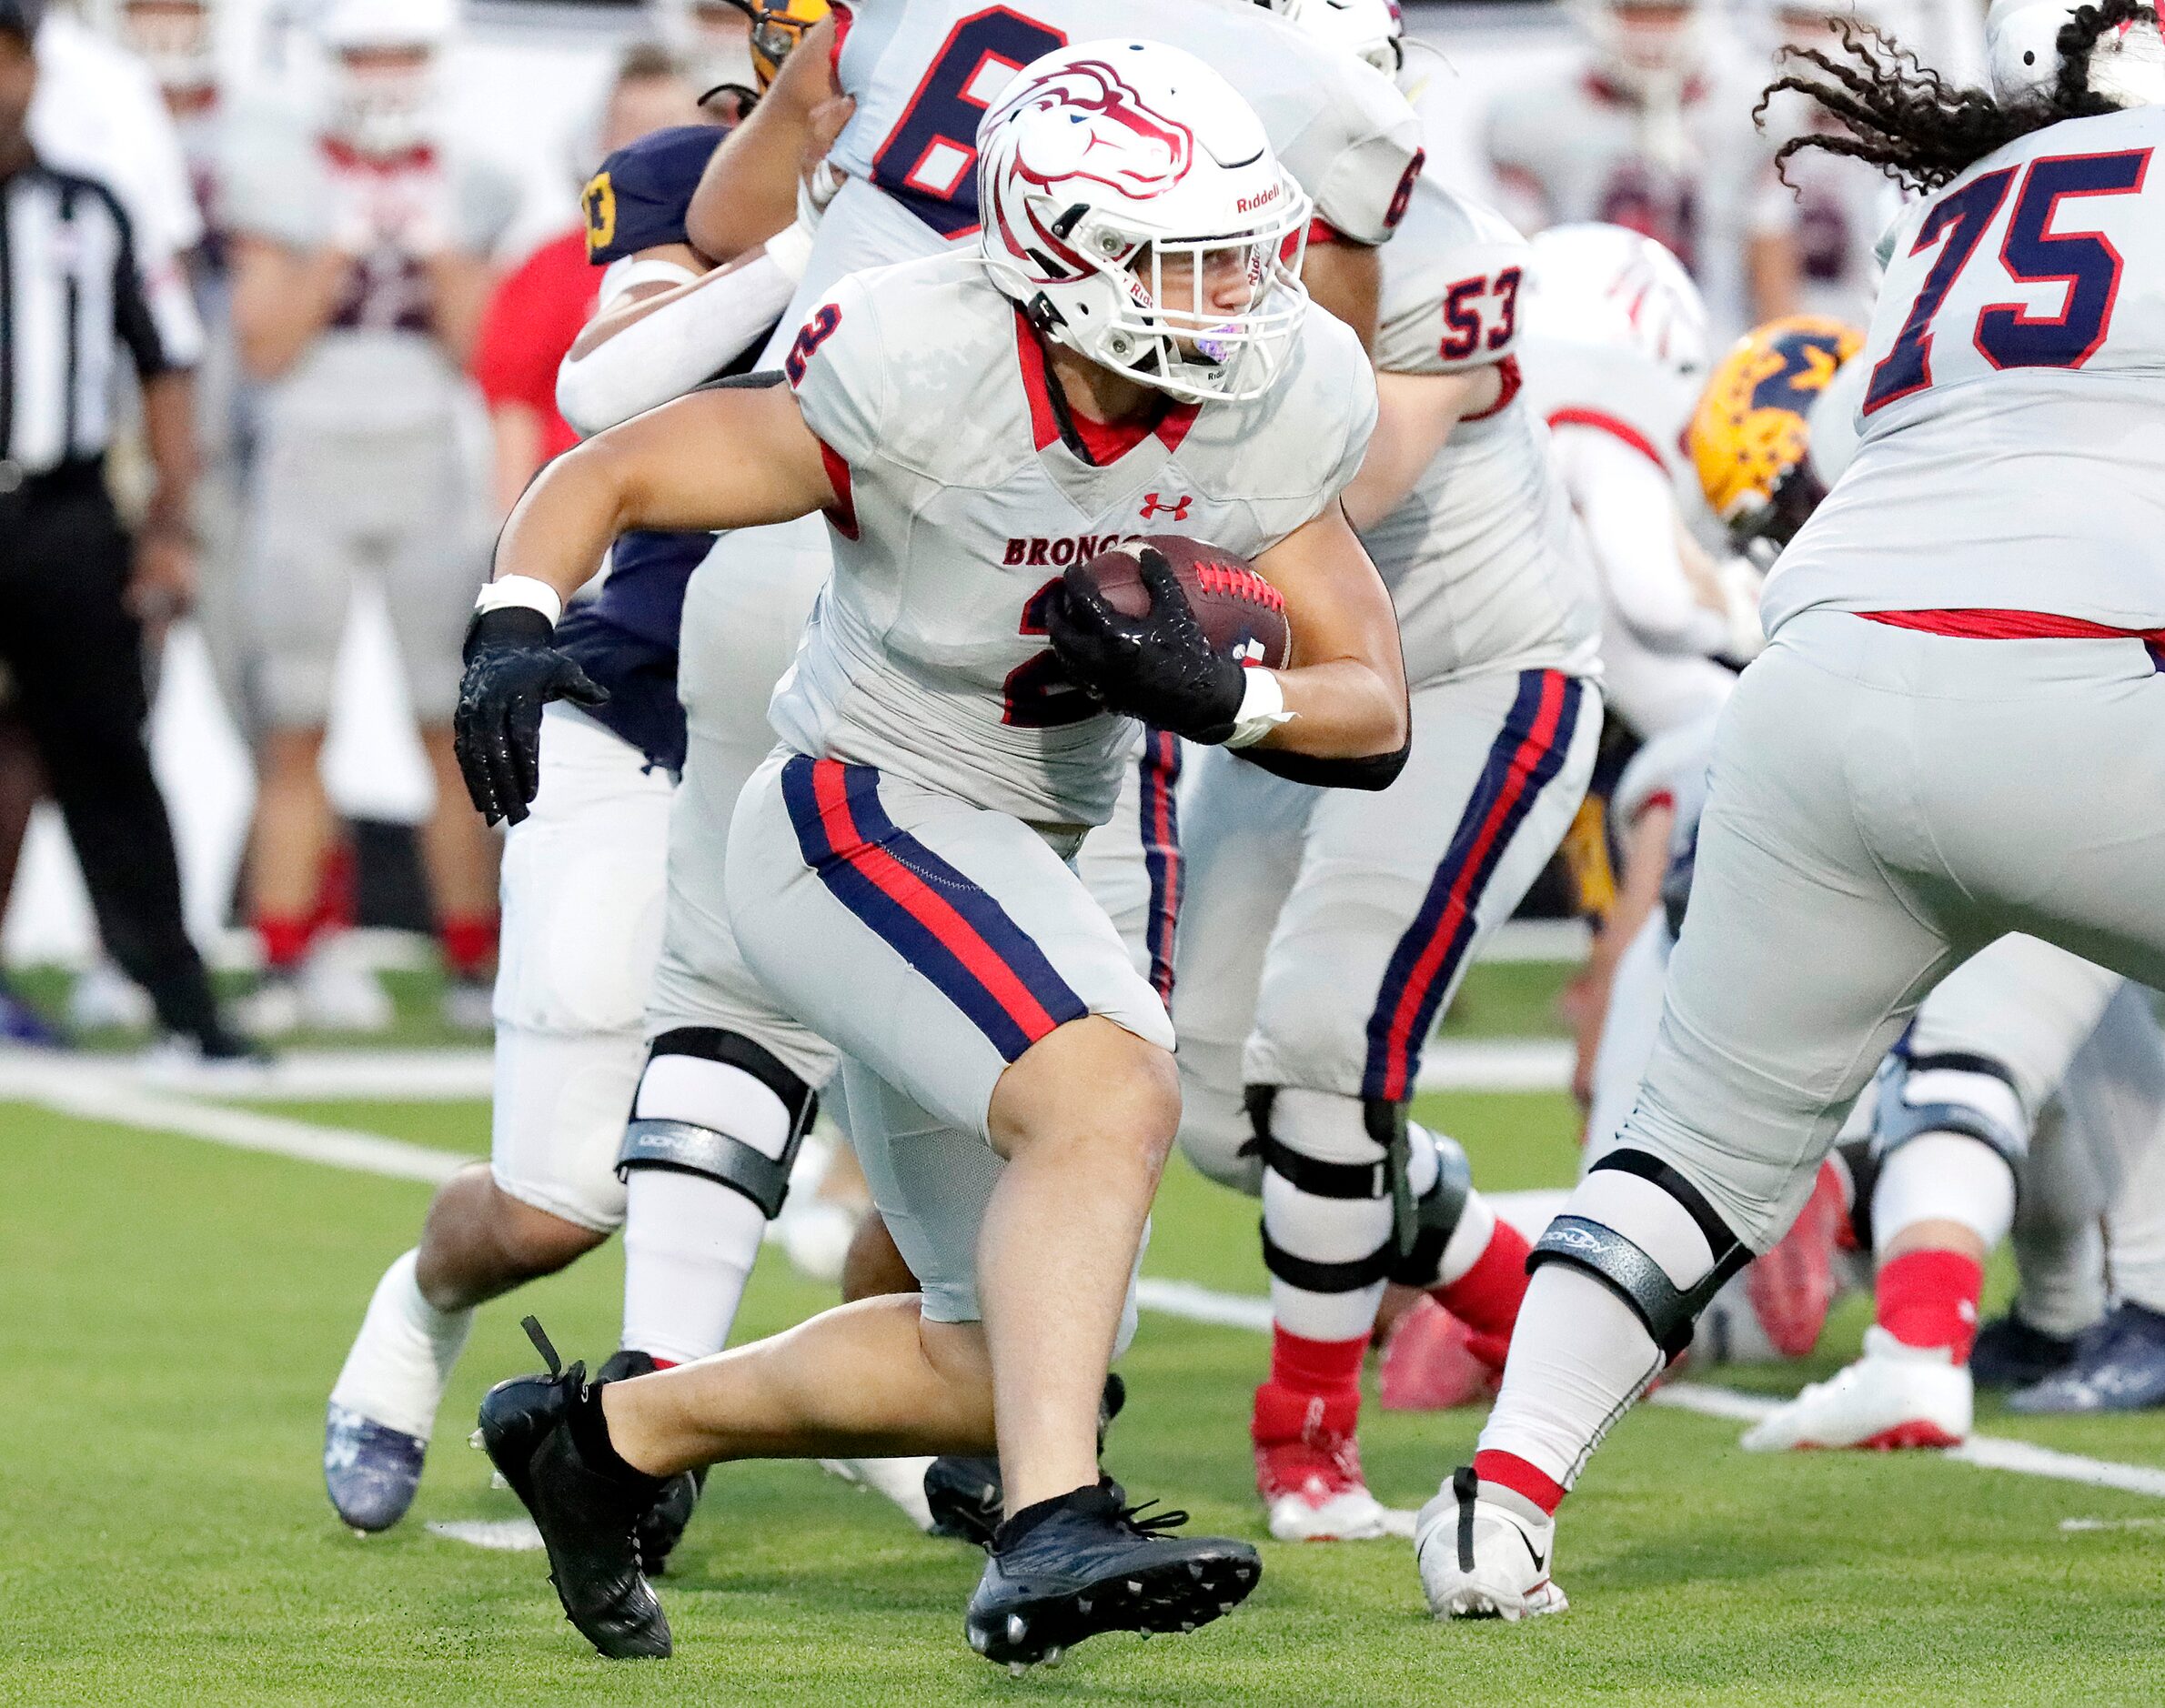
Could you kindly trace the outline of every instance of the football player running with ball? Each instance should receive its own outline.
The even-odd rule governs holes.
[[[2165,208],[2148,176],[2165,131],[2165,40],[2149,6],[1999,0],[1988,22],[1992,93],[1952,89],[1867,34],[1844,32],[1845,57],[1806,54],[1830,81],[1793,78],[1848,126],[1840,146],[1927,193],[1893,228],[1889,272],[1865,351],[1857,456],[1784,555],[1766,590],[1767,651],[1747,670],[1721,718],[1692,886],[1652,1060],[1617,1147],[1593,1168],[1542,1240],[1500,1396],[1475,1457],[1425,1510],[1416,1548],[1430,1603],[1438,1615],[1520,1618],[1566,1605],[1552,1578],[1556,1509],[1607,1430],[1690,1339],[1694,1318],[1731,1274],[1777,1239],[1805,1202],[1846,1111],[1928,991],[1955,966],[2011,929],[2027,932],[2153,986],[2165,978],[2165,825],[2151,779],[2165,769],[2165,520],[2147,451],[2165,427]]]
[[[798,331],[847,273],[979,245],[978,128],[1015,70],[1071,39],[1117,35],[1163,41],[1202,56],[1254,106],[1280,162],[1314,205],[1299,276],[1313,302],[1366,337],[1374,328],[1381,255],[1420,167],[1420,122],[1389,77],[1259,6],[1223,0],[1035,0],[986,11],[973,0],[865,0],[810,28],[757,109],[711,161],[685,225],[693,244],[724,266],[620,312],[615,335],[575,351],[559,387],[568,417],[594,433],[691,389],[766,336],[784,301],[783,327],[755,365],[778,369]],[[812,1061],[779,1045],[730,991],[745,981],[726,903],[731,810],[770,744],[768,704],[831,561],[828,529],[814,518],[727,536],[689,586],[679,686],[689,728],[683,781],[671,808],[668,907],[646,1030],[653,1045],[619,1160],[629,1176],[628,1296],[642,1247],[668,1243],[682,1267],[724,1279],[749,1271],[764,1223],[744,1211],[740,1181],[772,1171],[815,1090],[853,1135],[881,1110],[851,1106],[846,1085],[798,1077]],[[1077,854],[1076,869],[1162,996],[1171,988],[1173,927],[1183,884],[1173,791],[1182,745],[1168,733],[1138,729],[1118,802]],[[1001,1504],[985,1464],[952,1457],[926,1473],[879,1481],[921,1523],[929,1511],[955,1533],[988,1532]],[[1002,546],[1042,584],[1074,561],[1076,539],[1033,525]],[[1066,714],[1026,658],[1002,718],[1014,728]],[[1183,492],[1144,486],[1125,515],[1129,530],[1189,527]],[[1088,463],[1101,455],[1072,422],[1062,429],[1070,451]],[[720,1299],[723,1290],[686,1281],[676,1291]],[[808,186],[801,165],[824,155]]]
[[[1169,1538],[1099,1477],[1097,1411],[1180,1101],[1165,1008],[1067,863],[1086,829],[1110,812],[1137,718],[1195,740],[1366,771],[1407,746],[1406,698],[1390,598],[1337,506],[1373,426],[1375,387],[1354,334],[1308,307],[1293,270],[1310,211],[1248,105],[1202,62],[1160,44],[1110,41],[1052,53],[1021,72],[981,134],[982,246],[846,278],[805,320],[780,386],[702,391],[606,433],[550,466],[511,517],[469,681],[463,749],[475,802],[494,816],[524,805],[530,686],[547,668],[554,614],[621,528],[740,527],[825,513],[836,565],[773,714],[782,743],[739,799],[730,837],[727,919],[793,1067],[821,1078],[836,1046],[861,1068],[849,1098],[881,1105],[857,1133],[868,1180],[921,1291],[845,1305],[780,1336],[648,1378],[587,1384],[581,1370],[502,1383],[483,1405],[483,1439],[541,1527],[566,1612],[605,1653],[667,1653],[668,1624],[639,1570],[632,1527],[670,1475],[730,1459],[999,1449],[1008,1507],[965,1627],[980,1653],[1022,1665],[1104,1629],[1187,1630],[1232,1608],[1257,1581],[1255,1552],[1239,1542]],[[1079,543],[1131,535],[1148,492],[1185,500],[1185,527],[1255,566],[1283,598],[1299,660],[1286,670],[1248,669],[1210,648],[1175,581],[1158,570],[1143,617],[1012,565],[1012,542],[1051,531]],[[1044,693],[1066,672],[1065,718],[1008,716],[1019,669]]]

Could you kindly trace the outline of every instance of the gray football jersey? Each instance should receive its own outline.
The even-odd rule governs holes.
[[[1687,92],[1681,117],[1688,156],[1674,164],[1655,158],[1646,146],[1640,113],[1582,61],[1503,91],[1488,109],[1484,144],[1508,207],[1530,232],[1553,224],[1595,221],[1621,225],[1657,239],[1676,255],[1700,286],[1717,340],[1739,336],[1753,320],[1744,265],[1748,238],[1791,230],[1797,212],[1790,193],[1775,176],[1771,146],[1754,127],[1750,116],[1765,75],[1722,54]]]
[[[2165,108],[2145,106],[2056,124],[2004,146],[1905,213],[1895,227],[1889,268],[1858,366],[1865,376],[1858,449],[1831,492],[1778,559],[1761,602],[1767,633],[1802,609],[2046,611],[2117,628],[2165,628],[2165,186],[2148,182],[2153,150],[2165,144]]]
[[[835,165],[898,199],[943,238],[976,230],[976,139],[979,124],[1016,69],[1068,43],[1125,37],[1166,42],[1209,62],[1255,108],[1283,164],[1314,200],[1318,216],[1347,238],[1368,245],[1384,242],[1395,223],[1422,153],[1420,121],[1389,78],[1246,0],[1024,0],[987,7],[977,0],[851,0],[837,65],[840,85],[858,104],[831,154]]]
[[[1424,177],[1416,187],[1397,236],[1386,252],[1375,365],[1384,371],[1412,375],[1449,373],[1494,364],[1504,368],[1505,396],[1488,413],[1461,420],[1402,504],[1362,537],[1393,593],[1400,621],[1409,682],[1416,687],[1473,670],[1553,668],[1583,674],[1597,669],[1598,617],[1592,579],[1566,497],[1548,458],[1546,430],[1518,390],[1516,298],[1527,259],[1527,245],[1502,217]]]
[[[1375,416],[1372,372],[1354,334],[1321,311],[1306,316],[1277,384],[1260,400],[1168,407],[1153,428],[1121,435],[1100,429],[1089,447],[1055,408],[1041,348],[1012,303],[990,283],[976,255],[956,252],[854,275],[840,282],[803,325],[785,366],[806,421],[823,444],[840,503],[831,517],[836,566],[770,708],[779,737],[797,751],[867,764],[1039,825],[1092,826],[1110,817],[1136,726],[1106,711],[1063,676],[1044,638],[1044,598],[1066,568],[1127,537],[1175,531],[1254,558],[1330,505],[1358,467]]]
[[[423,149],[393,163],[364,160],[318,133],[305,113],[267,105],[238,111],[220,145],[221,214],[229,231],[302,251],[355,240],[357,229],[378,232],[355,256],[329,323],[291,369],[264,389],[266,426],[310,432],[389,432],[447,417],[464,390],[462,377],[428,331],[429,290],[424,258],[389,236],[405,221],[419,219],[433,228],[430,240],[484,256],[494,249],[517,210],[518,188],[503,172],[468,155]]]

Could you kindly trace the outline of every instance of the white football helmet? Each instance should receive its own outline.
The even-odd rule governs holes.
[[[1312,209],[1308,197],[1279,164],[1254,110],[1216,72],[1191,55],[1164,44],[1110,40],[1058,49],[1021,70],[979,128],[982,249],[989,275],[1045,335],[1098,363],[1184,400],[1242,399],[1261,396],[1274,383],[1309,304],[1298,276]]]
[[[1568,11],[1592,41],[1600,73],[1618,87],[1638,98],[1673,97],[1698,67],[1707,51],[1708,30],[1707,0],[1566,0]]]
[[[215,87],[217,81],[216,12],[212,0],[106,0],[91,14],[95,24],[146,63],[161,90],[169,96],[197,95]]]
[[[1630,348],[1696,389],[1707,367],[1707,316],[1700,292],[1677,258],[1659,242],[1621,226],[1595,222],[1554,226],[1532,239],[1533,262],[1521,290],[1520,311],[1528,335]]]
[[[330,0],[316,20],[316,32],[333,68],[333,131],[358,153],[378,158],[404,154],[426,143],[431,136],[437,64],[456,28],[455,0]],[[409,65],[371,63],[378,55],[418,55]]]
[[[1258,0],[1260,4],[1316,36],[1344,49],[1395,80],[1403,64],[1403,21],[1397,0]]]
[[[754,88],[756,68],[751,45],[752,18],[749,8],[731,0],[652,0],[649,9],[661,41],[685,61],[691,79],[702,93],[725,85]]]
[[[2060,61],[2057,42],[2060,28],[2072,20],[2077,7],[2064,0],[1993,0],[1986,23],[1986,52],[1993,95],[2003,103],[2048,90],[2058,81]],[[2137,20],[2123,23],[2101,36],[2091,51],[2086,85],[2091,92],[2122,107],[2165,103],[2165,44],[2155,11],[2146,8]]]

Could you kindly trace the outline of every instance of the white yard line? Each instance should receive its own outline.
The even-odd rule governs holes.
[[[204,1103],[132,1084],[102,1064],[31,1051],[0,1053],[0,1100],[34,1102],[65,1114],[301,1160],[360,1172],[438,1184],[473,1159],[386,1137]],[[2005,1438],[1979,1436],[1944,1456],[1980,1467],[2165,1498],[2165,1469],[2098,1460]],[[1266,1298],[1218,1291],[1186,1281],[1145,1277],[1137,1296],[1143,1308],[1192,1321],[1267,1332],[1271,1316]],[[1757,1422],[1779,1402],[1697,1381],[1667,1383],[1651,1397],[1654,1404],[1737,1422]]]
[[[368,1173],[438,1184],[475,1159],[368,1132],[340,1129],[206,1103],[145,1087],[98,1065],[29,1050],[0,1055],[0,1100],[31,1101],[69,1115],[155,1131],[176,1133],[235,1148],[270,1153]]]
[[[1569,1088],[1574,1055],[1572,1043],[1560,1040],[1474,1040],[1434,1039],[1425,1048],[1417,1085],[1422,1091],[1455,1090],[1517,1092],[1566,1090]]]

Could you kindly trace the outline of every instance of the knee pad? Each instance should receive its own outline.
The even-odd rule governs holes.
[[[1899,1046],[1883,1062],[1875,1080],[1872,1156],[1881,1166],[1896,1150],[1928,1133],[1951,1133],[1973,1139],[1993,1150],[2017,1172],[2029,1149],[2028,1119],[2010,1071],[1990,1057],[1967,1052],[1939,1052],[1914,1056]]]
[[[683,1028],[665,1033],[654,1040],[616,1163],[619,1179],[639,1168],[673,1170],[710,1179],[750,1199],[770,1221],[780,1214],[799,1148],[817,1114],[818,1095],[770,1052],[740,1034],[710,1028]]]
[[[1607,1286],[1632,1309],[1666,1355],[1673,1359],[1690,1345],[1697,1318],[1728,1279],[1742,1270],[1753,1254],[1723,1221],[1695,1186],[1672,1166],[1639,1150],[1619,1149],[1595,1164],[1587,1179],[1610,1170],[1635,1176],[1668,1195],[1696,1225],[1714,1260],[1703,1275],[1688,1287],[1678,1287],[1660,1262],[1636,1241],[1601,1221],[1566,1211],[1553,1220],[1526,1260],[1529,1272],[1550,1261],[1568,1262]]]
[[[1273,1127],[1280,1088],[1251,1085],[1245,1098],[1253,1135],[1244,1150],[1299,1191],[1317,1199],[1392,1201],[1391,1229],[1381,1245],[1364,1257],[1342,1262],[1320,1263],[1287,1251],[1264,1231],[1264,1266],[1274,1277],[1308,1291],[1329,1293],[1355,1291],[1389,1279],[1420,1286],[1433,1281],[1471,1193],[1470,1167],[1456,1142],[1408,1124],[1404,1104],[1382,1100],[1360,1100],[1363,1142],[1345,1148],[1374,1153],[1360,1160],[1319,1157],[1282,1139]]]

